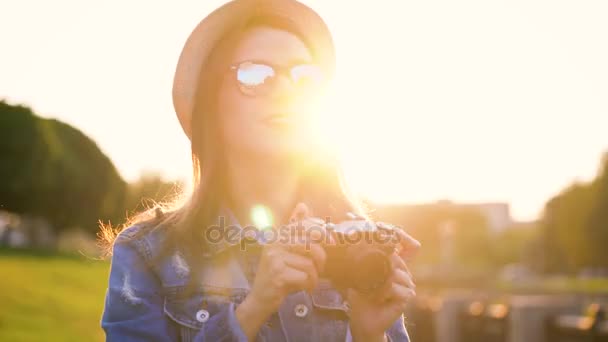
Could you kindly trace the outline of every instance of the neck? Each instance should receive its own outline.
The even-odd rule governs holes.
[[[230,188],[228,195],[228,204],[239,222],[243,226],[254,224],[251,218],[251,209],[258,205],[262,205],[269,209],[273,218],[273,226],[287,223],[290,215],[295,206],[300,178],[294,163],[286,160],[273,160],[251,157],[235,156],[227,159],[228,177]]]

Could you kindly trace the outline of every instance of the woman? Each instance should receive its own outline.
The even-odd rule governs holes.
[[[280,226],[288,230],[298,226],[312,232],[314,227],[325,227],[320,217],[337,222],[348,212],[364,215],[355,201],[349,199],[341,185],[339,169],[332,158],[316,150],[310,124],[312,104],[317,102],[334,69],[334,49],[330,33],[320,17],[309,8],[293,0],[235,0],[221,7],[205,18],[194,30],[185,44],[177,66],[173,91],[173,101],[178,118],[191,143],[194,173],[194,192],[186,203],[170,210],[155,210],[155,217],[130,221],[113,242],[112,265],[102,322],[108,341],[219,341],[229,340],[306,341],[311,340],[408,341],[402,315],[407,299],[414,294],[412,281],[403,259],[417,248],[417,242],[405,234],[399,249],[391,255],[391,273],[383,288],[372,295],[365,295],[351,289],[338,291],[321,275],[326,259],[326,253],[319,238],[325,231],[319,230],[296,241],[267,241],[262,234],[244,235],[245,227]],[[113,230],[105,229],[107,241],[113,240]]]

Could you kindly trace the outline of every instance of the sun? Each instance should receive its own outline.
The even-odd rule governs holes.
[[[370,110],[372,103],[386,100],[379,97],[368,97],[374,93],[368,93],[366,98],[357,95],[361,93],[360,83],[369,84],[366,80],[359,80],[352,82],[347,78],[335,78],[328,88],[324,97],[315,110],[313,115],[315,138],[321,148],[337,155],[343,169],[347,183],[350,189],[361,196],[378,200],[385,200],[389,197],[393,197],[397,194],[385,193],[385,189],[390,189],[396,177],[379,177],[383,174],[387,176],[387,172],[379,172],[380,165],[391,165],[398,161],[388,155],[382,153],[386,148],[386,140],[383,136],[384,132],[394,130],[390,126],[396,122],[387,120],[385,113],[375,113]]]

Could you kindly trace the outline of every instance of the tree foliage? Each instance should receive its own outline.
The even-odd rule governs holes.
[[[608,213],[608,152],[604,157],[598,174],[591,182],[583,183],[579,182],[571,185],[549,200],[546,205],[542,220],[543,235],[542,233],[543,264],[545,271],[556,272],[568,271],[573,272],[589,266],[595,266],[608,267]]]
[[[140,175],[139,179],[129,184],[127,197],[126,208],[131,215],[142,211],[154,206],[157,203],[169,203],[170,207],[175,200],[179,199],[183,187],[183,183],[179,181],[166,181],[159,173],[153,172],[145,172]]]
[[[126,194],[126,185],[110,160],[91,139],[75,128],[58,120],[37,117],[29,107],[12,105],[0,100],[0,208],[17,213],[34,215],[46,218],[57,230],[78,226],[89,231],[96,231],[98,220],[120,219],[125,204]]]
[[[588,238],[590,246],[590,266],[608,267],[608,177],[608,152],[603,157],[602,165],[593,186],[595,189],[595,198],[589,213],[589,217],[585,226],[585,234]]]

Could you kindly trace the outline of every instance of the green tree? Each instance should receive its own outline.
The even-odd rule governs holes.
[[[603,165],[594,180],[584,183],[574,183],[549,200],[545,206],[542,222],[542,230],[543,270],[550,272],[575,272],[586,266],[607,266],[608,250],[604,247],[608,245],[608,158],[608,154],[603,161]]]
[[[538,238],[539,230],[536,223],[528,223],[524,224],[518,224],[508,227],[493,237],[492,246],[494,262],[495,266],[501,266],[513,263],[523,262],[527,264],[532,260],[528,260],[534,257],[534,248]]]
[[[126,184],[120,176],[109,158],[103,154],[94,142],[80,131],[71,126],[57,120],[37,117],[29,107],[12,105],[0,100],[0,208],[17,213],[34,215],[46,218],[57,230],[78,226],[92,232],[97,231],[97,220],[119,220],[125,204],[126,194]]]
[[[590,261],[590,251],[584,231],[595,197],[595,189],[591,184],[581,183],[575,183],[550,200],[545,207],[543,222],[544,271],[554,272],[575,271]]]
[[[170,181],[164,180],[162,176],[158,173],[149,171],[141,174],[138,180],[131,182],[128,186],[127,202],[126,207],[131,214],[139,212],[153,206],[157,203],[172,203],[180,194],[184,184],[180,181]]]
[[[595,200],[590,209],[589,217],[585,226],[585,233],[589,247],[590,255],[589,266],[608,267],[608,240],[608,153],[606,153],[603,158],[602,164],[593,185],[595,189]]]

